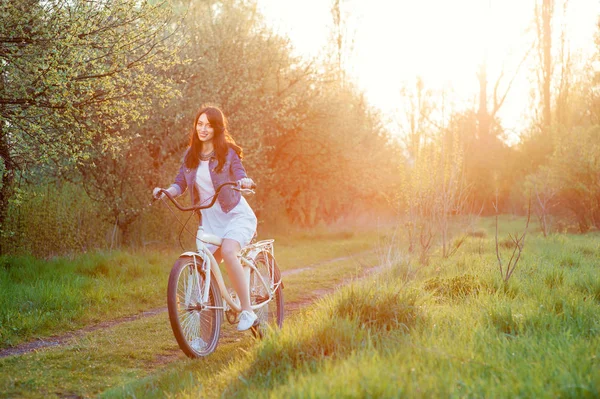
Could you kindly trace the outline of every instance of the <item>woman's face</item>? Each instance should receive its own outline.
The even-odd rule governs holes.
[[[214,130],[209,122],[206,114],[202,114],[198,120],[196,127],[197,134],[199,139],[202,143],[211,142],[214,136]]]

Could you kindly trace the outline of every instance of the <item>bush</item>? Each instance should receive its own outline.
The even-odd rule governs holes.
[[[6,254],[30,254],[40,257],[48,257],[86,251],[105,244],[106,233],[110,227],[102,221],[93,202],[81,187],[71,184],[62,184],[58,185],[49,184],[38,187],[28,187],[24,190],[23,201],[18,204],[14,203],[10,208],[5,231],[11,231],[10,237],[0,237],[2,241],[2,248],[7,248]]]
[[[417,303],[417,296],[415,292],[408,290],[406,286],[401,284],[397,281],[390,283],[377,280],[364,286],[351,286],[338,295],[329,311],[330,317],[341,317],[356,321],[363,328],[368,328],[374,331],[407,330],[413,327],[419,315]]]
[[[457,276],[450,278],[443,278],[435,277],[428,280],[424,283],[424,288],[429,291],[433,292],[438,297],[452,299],[461,299],[472,295],[476,295],[482,290],[482,285],[477,278],[468,274]]]

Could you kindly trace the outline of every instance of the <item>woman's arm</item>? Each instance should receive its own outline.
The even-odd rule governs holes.
[[[185,176],[185,172],[186,168],[185,163],[185,156],[174,182],[168,189],[171,194],[175,196],[179,196],[185,192],[187,188],[187,182]]]
[[[231,171],[235,181],[238,181],[242,179],[247,177],[247,175],[240,158],[236,152],[230,147],[231,165]]]
[[[185,177],[185,163],[182,163],[182,166],[181,166],[173,184],[165,189],[171,196],[176,197],[184,193],[187,187],[187,183]],[[152,195],[156,198],[162,198],[166,195],[163,193],[158,193],[163,189],[159,187],[154,187]]]

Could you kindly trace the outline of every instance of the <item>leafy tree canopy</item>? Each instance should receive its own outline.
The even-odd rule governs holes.
[[[152,4],[147,1],[110,0],[88,1],[53,0],[47,1],[26,0],[18,2],[0,1],[0,62],[2,67],[0,85],[0,139],[5,166],[8,170],[25,172],[34,167],[71,163],[87,157],[91,147],[99,147],[105,151],[115,148],[126,139],[125,133],[130,125],[144,119],[145,113],[154,102],[164,100],[169,96],[168,80],[156,80],[154,74],[174,61],[171,52],[162,44],[169,34],[171,17],[169,9],[163,4]]]

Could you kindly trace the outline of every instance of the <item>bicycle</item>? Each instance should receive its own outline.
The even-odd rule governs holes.
[[[200,222],[196,237],[197,252],[188,251],[181,254],[170,271],[167,293],[168,314],[173,332],[180,348],[190,359],[210,355],[217,347],[220,334],[223,314],[231,325],[236,323],[241,309],[235,290],[226,287],[220,268],[214,256],[205,244],[212,244],[220,248],[222,238],[203,232],[200,210],[209,208],[214,205],[221,189],[227,185],[235,186],[233,189],[246,193],[254,191],[238,188],[236,182],[227,182],[216,188],[214,196],[209,204],[184,207],[164,189],[160,190],[180,211],[197,211],[200,216]],[[239,257],[248,283],[252,308],[258,316],[257,323],[250,329],[255,337],[262,337],[266,329],[272,327],[282,328],[284,309],[281,275],[274,256],[273,238],[252,243],[242,248]]]

